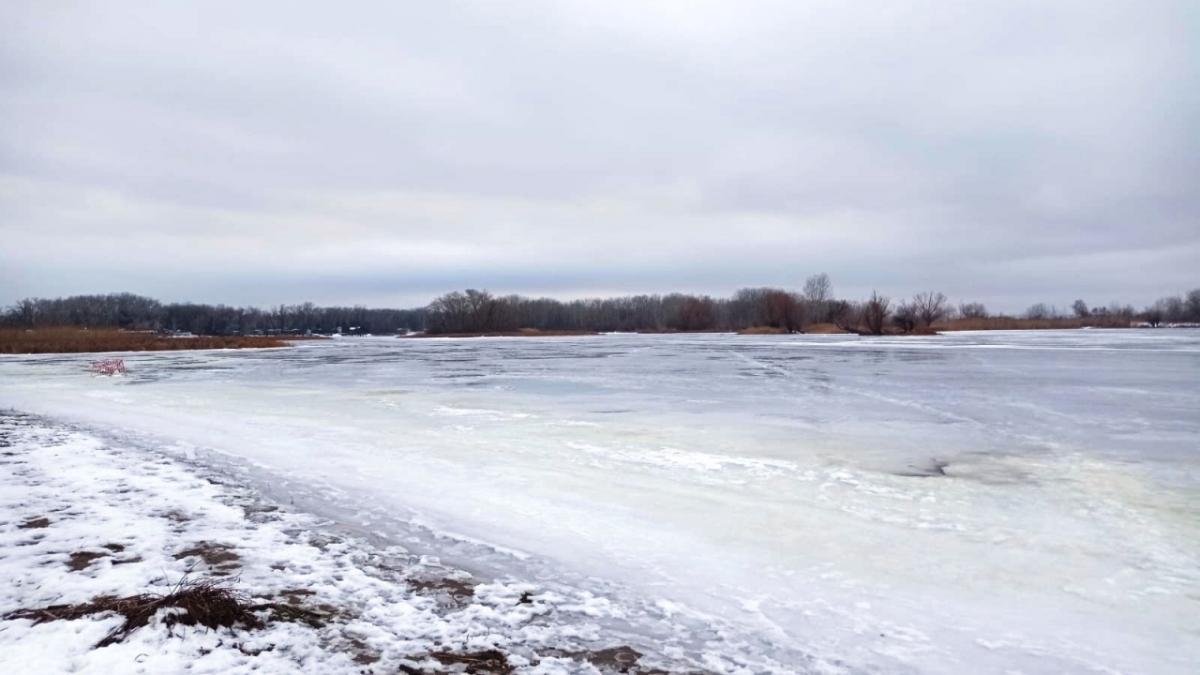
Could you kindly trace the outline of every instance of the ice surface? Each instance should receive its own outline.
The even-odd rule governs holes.
[[[11,357],[0,360],[0,406],[52,416],[122,439],[236,467],[268,494],[291,496],[305,509],[488,573],[560,580],[603,597],[657,608],[660,616],[728,621],[714,644],[851,670],[1191,672],[1200,653],[1200,331],[1105,331],[967,333],[918,338],[686,335],[452,340],[368,338],[306,343],[284,350],[125,354],[129,375],[116,381],[87,374],[90,355]]]

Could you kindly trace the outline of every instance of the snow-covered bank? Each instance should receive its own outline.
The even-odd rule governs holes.
[[[619,617],[621,608],[585,592],[569,594],[516,580],[481,580],[395,546],[381,549],[360,540],[330,535],[315,518],[264,500],[249,490],[167,457],[108,445],[92,435],[13,412],[0,414],[0,583],[0,616],[21,609],[88,602],[97,597],[169,592],[182,577],[217,579],[258,602],[292,605],[320,618],[316,626],[302,621],[268,620],[260,630],[167,626],[164,613],[120,643],[93,648],[123,621],[113,613],[36,624],[26,619],[0,620],[0,673],[322,672],[337,673],[453,672],[467,666],[484,669],[467,672],[524,672],[535,673],[656,672],[654,666],[697,671],[703,663],[636,652],[601,629],[598,621]]]

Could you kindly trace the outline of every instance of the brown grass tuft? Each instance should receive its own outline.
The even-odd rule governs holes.
[[[137,629],[146,626],[160,609],[175,608],[181,611],[167,615],[163,621],[169,627],[176,625],[201,625],[211,628],[241,626],[251,629],[263,628],[263,621],[254,614],[251,607],[240,594],[213,581],[190,582],[185,577],[166,595],[146,594],[120,598],[101,596],[90,602],[77,605],[58,605],[37,609],[21,609],[5,614],[4,619],[28,619],[36,624],[59,620],[74,620],[95,614],[114,613],[124,617],[124,623],[113,630],[94,646],[99,648],[120,642]]]
[[[507,675],[514,672],[514,667],[508,662],[504,653],[494,649],[466,653],[444,652],[433,652],[427,656],[453,672],[465,673],[472,675]],[[415,675],[429,672],[402,665],[399,669],[406,674]]]

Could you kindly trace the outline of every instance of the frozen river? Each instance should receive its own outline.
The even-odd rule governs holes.
[[[418,339],[366,338],[308,342],[283,350],[128,354],[129,376],[110,379],[88,375],[89,355],[0,357],[0,406],[45,415],[159,449],[246,466],[268,492],[297,495],[303,507],[485,571],[561,578],[647,609],[629,614],[629,625],[652,632],[721,619],[705,649],[764,654],[798,669],[899,672],[1193,672],[1200,659],[1200,330],[967,333],[902,339],[835,336],[613,335],[574,338]]]

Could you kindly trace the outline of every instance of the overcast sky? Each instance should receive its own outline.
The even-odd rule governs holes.
[[[1011,311],[1038,301],[1145,302],[1200,285],[1200,2],[727,2],[265,2],[139,3],[5,0],[0,12],[0,305],[25,297],[128,290],[165,299],[264,305],[305,301],[410,307],[462,286],[560,297],[678,290],[726,295],[744,285],[800,286],[809,273],[828,271],[839,296],[860,298],[875,288],[897,297],[930,288]]]

